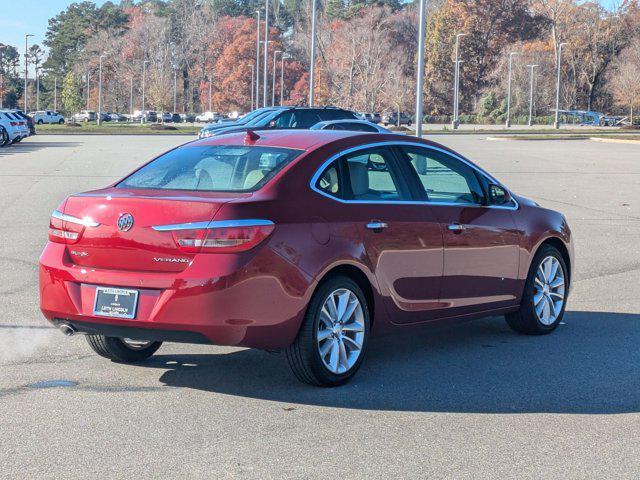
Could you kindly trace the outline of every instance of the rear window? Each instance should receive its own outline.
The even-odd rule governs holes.
[[[166,153],[132,174],[116,186],[122,188],[201,191],[222,191],[245,192],[258,190],[286,165],[302,153],[302,151],[284,148],[249,146],[217,146],[192,146],[179,148]]]

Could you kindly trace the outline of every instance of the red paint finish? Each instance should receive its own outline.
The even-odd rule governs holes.
[[[441,320],[459,320],[517,309],[532,257],[543,241],[556,242],[566,253],[569,266],[573,270],[573,250],[570,230],[563,216],[516,196],[519,206],[515,211],[487,206],[438,205],[413,199],[410,203],[344,202],[322,195],[309,187],[312,177],[327,160],[349,149],[379,142],[408,142],[454,154],[448,149],[431,142],[390,134],[363,134],[341,131],[264,131],[250,145],[295,148],[305,152],[254,193],[227,193],[124,189],[114,186],[69,197],[59,208],[63,213],[101,223],[96,227],[85,227],[79,240],[72,244],[48,242],[40,258],[40,307],[49,321],[61,320],[202,334],[210,343],[272,349],[288,346],[295,338],[310,299],[319,282],[334,269],[356,273],[365,291],[369,291],[374,315],[374,333],[411,324]],[[269,236],[254,248],[236,253],[191,253],[178,248],[172,233],[151,229],[155,225],[264,218],[276,224]],[[138,289],[139,301],[135,319],[127,320],[93,315],[93,307],[96,285]],[[207,138],[178,147],[187,149],[199,145],[245,145],[246,133]],[[129,212],[135,220],[129,232],[117,229],[118,217]],[[376,232],[365,227],[373,220],[386,223],[388,228]],[[456,234],[447,227],[455,223],[465,224],[465,230]],[[157,258],[177,259],[168,263]]]

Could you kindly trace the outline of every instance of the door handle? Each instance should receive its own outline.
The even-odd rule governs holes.
[[[388,224],[384,222],[378,221],[372,221],[366,224],[366,228],[375,231],[380,231],[388,227]]]
[[[447,226],[448,230],[453,232],[454,233],[458,234],[465,230],[466,226],[462,224],[458,223],[454,223]]]

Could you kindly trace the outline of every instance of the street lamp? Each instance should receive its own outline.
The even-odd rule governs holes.
[[[25,34],[25,66],[24,89],[24,112],[27,113],[28,111],[28,100],[27,102],[28,93],[27,89],[28,85],[28,38],[34,36],[33,34]]]
[[[513,56],[518,55],[520,52],[511,52],[509,55],[509,61],[508,82],[507,105],[506,118],[506,122],[505,124],[508,129],[511,125],[510,118],[511,92],[512,72],[512,64]]]
[[[531,69],[530,78],[530,87],[529,110],[529,114],[528,125],[532,127],[533,107],[533,98],[534,76],[534,69],[540,65],[535,64],[527,65],[527,67]]]
[[[98,101],[97,124],[101,126],[102,108],[102,60],[107,55],[103,54],[99,56],[99,80]]]
[[[311,30],[310,61],[309,93],[309,106],[314,106],[315,84],[315,60],[316,38],[316,18],[317,0],[312,0]],[[421,0],[422,2],[426,2],[426,0]]]
[[[280,106],[284,105],[283,104],[284,92],[284,60],[292,57],[288,54],[284,53],[281,57],[281,68],[280,89]]]
[[[463,33],[459,33],[456,35],[455,50],[454,80],[454,96],[453,115],[452,128],[457,130],[459,123],[458,119],[459,101],[459,74],[460,70],[459,49],[460,39],[468,34]]]
[[[35,68],[36,82],[36,110],[40,110],[40,102],[39,104],[40,96],[40,85],[39,70],[39,66],[36,62]]]
[[[4,108],[3,107],[4,87],[4,68],[0,73],[0,109]],[[6,45],[0,45],[0,67],[2,67],[2,51],[10,46]]]
[[[256,52],[255,75],[256,80],[255,87],[255,104],[257,109],[259,106],[259,102],[260,98],[259,91],[260,81],[259,77],[260,67],[260,46],[261,42],[260,37],[260,17],[261,13],[260,10],[256,10],[257,16],[257,23],[256,32],[257,36],[256,45]]]
[[[559,44],[557,59],[557,68],[556,91],[556,108],[555,115],[554,128],[559,129],[559,114],[560,92],[560,86],[561,68],[562,50],[563,46],[568,44],[565,42]]]
[[[142,86],[142,99],[141,120],[141,124],[145,124],[145,94],[146,70],[146,66],[149,61],[144,59],[143,64]]]
[[[424,52],[425,47],[426,19],[427,12],[426,9],[426,0],[420,0],[419,15],[418,51],[418,62],[416,85],[416,136],[422,138],[423,108],[423,86],[425,65]]]
[[[267,101],[268,87],[267,83],[268,79],[268,53],[269,31],[269,0],[265,0],[265,42],[264,55],[263,78],[263,107],[267,107]]]
[[[276,69],[276,59],[277,55],[283,53],[283,51],[281,50],[275,50],[273,53],[273,60],[272,81],[272,98],[271,107],[275,106],[275,89]]]
[[[209,96],[208,111],[211,112],[212,112],[212,92],[213,74],[213,70],[211,70],[209,78]],[[213,121],[213,116],[212,119]]]
[[[87,71],[86,78],[86,110],[89,110],[90,90],[90,73],[91,72]]]
[[[250,110],[253,111],[254,109],[255,92],[254,88],[255,74],[255,64],[251,63],[250,64],[246,64],[251,67],[251,106]]]
[[[130,121],[134,120],[133,119],[133,79],[134,81],[133,76],[130,79]]]
[[[57,77],[54,77],[54,111],[58,112],[57,111]],[[1,105],[1,100],[0,103]]]
[[[174,75],[173,96],[173,113],[177,113],[177,70],[175,67],[173,70]]]

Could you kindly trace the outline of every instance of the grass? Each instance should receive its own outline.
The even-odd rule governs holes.
[[[115,122],[106,122],[99,126],[94,122],[76,124],[80,126],[73,126],[65,124],[59,125],[40,125],[36,126],[37,132],[41,134],[72,135],[77,134],[82,135],[86,134],[105,135],[196,135],[202,126],[188,124],[184,125],[179,124],[175,126],[176,130],[155,130],[151,128],[151,124],[134,124]]]

